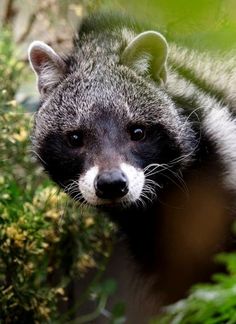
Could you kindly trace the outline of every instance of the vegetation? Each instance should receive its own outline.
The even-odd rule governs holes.
[[[110,235],[114,229],[105,217],[96,214],[91,210],[83,209],[78,213],[78,207],[53,185],[44,175],[33,159],[29,143],[32,115],[26,112],[18,105],[13,96],[24,74],[24,65],[14,58],[14,47],[11,41],[9,32],[5,32],[0,38],[0,148],[1,152],[0,169],[0,311],[0,323],[62,323],[74,317],[74,313],[84,301],[92,296],[99,305],[94,313],[87,315],[79,320],[84,323],[99,315],[105,306],[107,297],[114,289],[114,283],[110,281],[103,283],[100,278],[111,247],[111,240]],[[96,275],[87,289],[78,293],[80,297],[76,302],[69,295],[69,287],[75,278],[83,276],[89,268],[96,268]],[[116,311],[111,317],[115,319],[119,315]],[[61,317],[61,309],[65,310]]]
[[[164,310],[166,315],[153,321],[152,324],[167,324],[171,323],[178,324],[220,324],[224,323],[231,324],[236,324],[236,253],[221,254],[217,256],[216,261],[226,265],[227,270],[225,273],[215,274],[213,277],[213,282],[206,284],[200,284],[192,288],[189,297],[176,303],[176,304],[169,306]]]

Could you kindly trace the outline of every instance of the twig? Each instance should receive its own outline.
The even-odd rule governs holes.
[[[31,31],[32,29],[32,27],[36,19],[36,17],[38,13],[38,12],[36,13],[32,13],[32,14],[29,19],[28,22],[27,27],[26,27],[24,32],[23,33],[16,42],[18,44],[24,41],[25,41],[25,40]]]
[[[3,16],[3,26],[4,26],[8,25],[11,21],[15,14],[15,10],[13,9],[14,1],[15,0],[7,0],[6,3],[6,8],[5,12]]]

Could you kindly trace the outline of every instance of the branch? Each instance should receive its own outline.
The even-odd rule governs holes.
[[[23,33],[16,42],[18,44],[24,41],[25,41],[25,40],[31,31],[33,25],[36,19],[36,13],[32,13],[32,14],[29,19],[28,22],[27,27],[26,27],[24,32]]]
[[[13,7],[14,7],[14,0],[7,0],[6,3],[6,7],[5,12],[3,16],[3,26],[5,26],[9,24],[12,20],[15,15],[15,11]]]

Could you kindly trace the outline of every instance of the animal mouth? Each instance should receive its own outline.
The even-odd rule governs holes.
[[[132,204],[132,200],[131,202],[125,195],[125,197],[112,199],[103,199],[99,198],[94,201],[95,202],[87,201],[85,197],[84,200],[84,202],[85,200],[87,204],[100,209],[107,209],[120,208],[124,208],[131,205]]]

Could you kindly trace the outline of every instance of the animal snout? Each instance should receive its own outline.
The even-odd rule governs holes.
[[[96,177],[94,183],[95,190],[97,197],[105,199],[113,199],[120,198],[124,196],[128,193],[128,179],[127,177],[121,170],[117,169],[112,169],[114,170],[104,171],[100,172]]]

